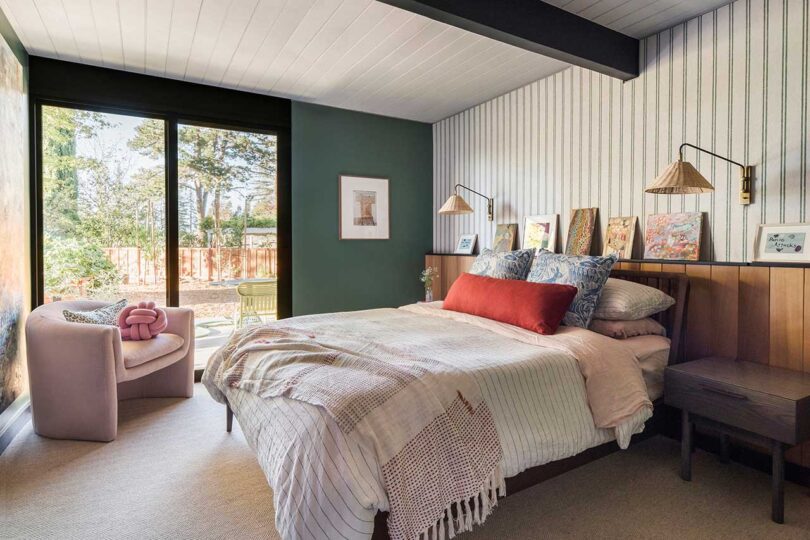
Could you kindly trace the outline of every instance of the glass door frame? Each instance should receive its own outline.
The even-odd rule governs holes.
[[[31,268],[32,308],[43,304],[45,291],[44,270],[43,188],[42,167],[43,160],[42,127],[42,108],[46,106],[67,108],[160,120],[164,122],[165,203],[166,219],[166,306],[179,307],[180,279],[179,256],[179,215],[178,124],[267,134],[275,136],[277,141],[277,204],[279,234],[278,238],[279,318],[291,316],[291,238],[289,164],[289,132],[238,122],[224,122],[214,119],[184,114],[168,114],[131,108],[103,106],[88,103],[46,98],[30,97],[30,109],[31,187],[30,195],[31,213]]]

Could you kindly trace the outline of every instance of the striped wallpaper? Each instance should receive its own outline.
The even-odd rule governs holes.
[[[476,211],[471,216],[434,216],[434,251],[452,252],[459,234],[479,233],[479,245],[490,246],[496,223],[523,223],[524,215],[560,213],[560,241],[564,244],[572,208],[599,207],[598,234],[603,237],[608,217],[638,215],[642,231],[648,214],[687,211],[706,212],[701,259],[723,261],[750,261],[757,223],[807,221],[808,124],[808,92],[810,0],[741,0],[642,40],[640,77],[625,83],[575,66],[434,124],[434,204],[436,212],[458,181],[495,198],[495,223],[487,223],[485,201],[464,195]],[[753,203],[746,207],[738,203],[739,169],[688,148],[684,155],[716,186],[714,194],[681,196],[646,195],[643,190],[667,164],[676,159],[679,143],[690,142],[755,167]],[[636,258],[642,257],[641,234],[637,234]]]

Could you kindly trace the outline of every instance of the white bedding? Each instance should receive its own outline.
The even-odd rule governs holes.
[[[371,535],[377,510],[388,510],[388,501],[381,483],[380,468],[373,452],[348,439],[321,408],[285,398],[262,399],[255,395],[220,385],[210,377],[208,369],[203,380],[214,397],[221,400],[220,391],[225,393],[274,493],[277,527],[283,538],[364,539]],[[494,417],[504,455],[502,467],[506,476],[513,476],[528,468],[571,456],[615,438],[614,429],[596,429],[587,398],[585,383],[576,359],[562,351],[524,343],[495,332],[488,334],[487,346],[472,350],[464,347],[464,336],[480,335],[484,328],[437,317],[433,324],[437,335],[452,334],[457,342],[444,344],[441,353],[472,373]],[[617,429],[620,439],[643,429],[643,421],[650,412],[644,410]],[[377,317],[377,310],[347,315]]]

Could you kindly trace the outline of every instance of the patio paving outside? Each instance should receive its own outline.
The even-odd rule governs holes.
[[[205,367],[209,359],[218,348],[225,344],[236,327],[239,316],[240,301],[235,287],[243,280],[228,280],[220,283],[198,280],[182,279],[180,287],[180,306],[193,309],[195,317],[195,366],[200,369]],[[164,284],[154,285],[130,285],[121,285],[120,292],[128,301],[154,300],[161,305],[165,305],[165,288]],[[266,316],[261,319],[265,322],[273,319]]]

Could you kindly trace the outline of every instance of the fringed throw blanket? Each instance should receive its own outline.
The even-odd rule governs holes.
[[[348,333],[328,332],[328,323],[317,330],[293,326],[253,327],[237,332],[213,360],[227,385],[267,398],[283,396],[322,407],[347,436],[353,437],[376,453],[390,504],[388,527],[392,539],[448,539],[485,520],[500,496],[505,495],[504,479],[500,465],[502,452],[494,421],[475,381],[470,375],[447,363],[413,354],[403,347],[396,348]]]

